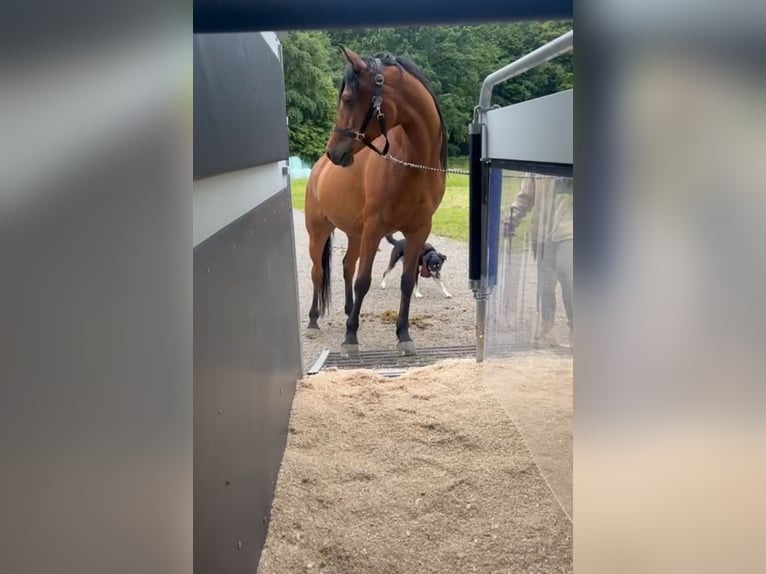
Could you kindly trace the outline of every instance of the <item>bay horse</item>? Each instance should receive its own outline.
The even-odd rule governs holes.
[[[346,356],[359,354],[357,334],[361,307],[371,284],[374,258],[383,237],[399,230],[406,238],[399,311],[396,324],[397,350],[402,355],[417,354],[409,332],[409,311],[420,252],[431,231],[432,217],[444,196],[447,153],[447,134],[440,107],[422,71],[408,58],[386,54],[363,58],[349,49],[340,47],[347,61],[338,94],[335,123],[327,142],[326,153],[313,166],[306,189],[305,222],[309,237],[309,250],[312,263],[313,296],[306,336],[312,338],[319,334],[318,317],[327,313],[330,302],[330,269],[333,231],[338,228],[348,236],[348,248],[343,260],[345,291],[346,332],[341,353]],[[358,273],[352,287],[358,260]]]

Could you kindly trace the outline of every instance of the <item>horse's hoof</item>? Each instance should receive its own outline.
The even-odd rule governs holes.
[[[345,343],[341,345],[341,356],[344,358],[359,358],[359,344],[349,344]]]
[[[305,336],[309,339],[313,339],[317,338],[320,334],[320,329],[318,328],[312,327],[308,327],[305,332]]]
[[[413,341],[400,341],[397,345],[397,351],[400,356],[414,356],[417,354],[415,345]]]

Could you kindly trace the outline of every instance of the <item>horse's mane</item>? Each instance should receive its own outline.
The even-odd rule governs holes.
[[[406,57],[402,56],[395,56],[389,53],[379,53],[372,57],[362,58],[369,67],[375,59],[379,59],[384,66],[394,66],[398,68],[401,73],[403,69],[417,79],[426,89],[432,97],[439,118],[442,137],[440,155],[441,167],[445,169],[447,162],[447,137],[446,128],[441,110],[437,99],[424,73],[413,61]],[[339,99],[347,85],[353,94],[356,95],[359,84],[358,78],[352,66],[348,64],[343,75],[339,89],[338,96]]]

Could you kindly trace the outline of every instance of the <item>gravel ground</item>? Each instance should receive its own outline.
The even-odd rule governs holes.
[[[432,235],[428,241],[439,251],[447,256],[442,273],[442,280],[453,298],[445,298],[437,284],[432,280],[421,280],[420,289],[424,297],[418,300],[413,296],[410,314],[411,322],[410,334],[418,348],[445,346],[467,345],[475,343],[475,302],[467,281],[468,259],[468,247],[466,243]],[[380,289],[380,281],[390,255],[391,245],[384,239],[377,254],[373,270],[373,284],[363,304],[358,336],[361,350],[394,349],[397,342],[394,323],[390,320],[398,313],[400,293],[399,282],[402,266],[401,261],[388,277],[386,290]],[[304,363],[309,367],[323,350],[339,351],[345,334],[344,289],[342,262],[347,243],[345,233],[336,230],[333,240],[332,279],[332,304],[329,315],[319,319],[320,335],[313,340],[302,338]],[[308,236],[305,228],[303,212],[294,211],[294,221],[302,329],[306,329],[313,290],[311,279],[311,263],[308,251]]]

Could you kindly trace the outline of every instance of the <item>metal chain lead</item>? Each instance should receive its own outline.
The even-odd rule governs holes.
[[[381,157],[403,166],[434,172],[455,174],[460,175],[470,175],[470,172],[466,170],[437,168],[413,163],[402,160],[395,157],[390,154],[387,154]]]
[[[389,153],[381,156],[385,159],[402,166],[414,168],[433,172],[454,174],[461,175],[470,175],[470,171],[451,168],[436,168],[406,161],[396,158]],[[504,174],[503,178],[524,179],[544,179],[552,177],[538,174],[514,175],[508,175]]]

